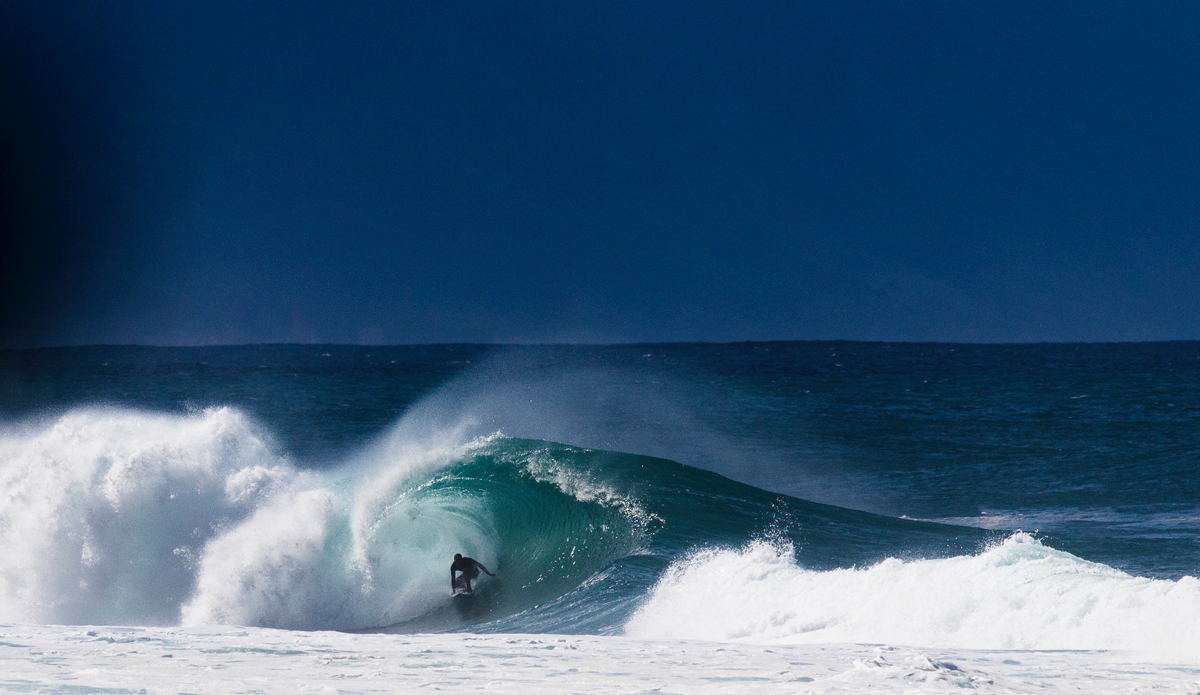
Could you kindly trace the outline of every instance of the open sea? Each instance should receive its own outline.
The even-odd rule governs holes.
[[[1200,691],[1200,342],[1005,345],[775,342],[590,346],[423,345],[419,346],[266,345],[174,348],[105,346],[0,351],[0,690],[18,692],[402,692],[420,687],[515,692],[904,692],[966,687],[987,692],[1044,692],[1048,689]],[[454,553],[472,556],[493,571],[471,596],[451,597],[448,570]]]

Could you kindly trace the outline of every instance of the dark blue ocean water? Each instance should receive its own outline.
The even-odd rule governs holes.
[[[333,346],[279,345],[189,348],[85,347],[0,352],[0,415],[6,435],[0,453],[9,561],[3,566],[8,616],[50,622],[242,622],[297,627],[606,632],[618,629],[672,563],[700,548],[739,547],[761,538],[793,548],[798,565],[814,570],[869,566],[890,557],[908,560],[977,554],[1020,529],[1045,545],[1137,576],[1171,580],[1200,573],[1200,343],[983,345],[793,342],[595,346]],[[487,584],[475,604],[409,609],[426,581],[413,567],[437,564],[460,545],[500,568],[503,583]],[[309,557],[261,544],[308,519],[321,528]],[[29,535],[11,531],[24,523],[47,530],[40,559]],[[182,518],[177,537],[135,526],[167,527]],[[231,492],[234,478],[264,481]],[[239,590],[221,586],[222,577],[241,577]],[[143,569],[130,575],[114,558]],[[312,473],[321,484],[295,483]]]

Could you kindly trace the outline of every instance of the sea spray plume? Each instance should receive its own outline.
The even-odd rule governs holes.
[[[776,392],[790,395],[764,398],[761,390],[776,389],[774,377],[760,381],[731,379],[729,363],[710,362],[700,354],[716,346],[606,346],[582,352],[562,346],[509,346],[487,356],[411,408],[405,417],[448,425],[465,422],[474,437],[497,431],[512,437],[560,442],[582,447],[659,457],[713,472],[761,488],[828,504],[879,512],[856,484],[846,484],[844,460],[847,453],[815,423],[810,437],[806,425],[809,399],[791,397],[798,381]],[[753,362],[736,367],[743,371],[757,368]],[[811,359],[798,354],[789,360]]]
[[[71,624],[92,623],[173,624],[179,620],[179,607],[192,588],[192,561],[203,544],[220,530],[245,518],[264,499],[293,484],[296,474],[287,462],[274,453],[267,438],[244,415],[230,408],[216,408],[183,417],[109,408],[79,408],[41,426],[28,423],[0,434],[0,620]]]
[[[409,429],[460,428],[464,437],[477,437],[500,431],[510,437],[558,442],[583,447],[666,458],[742,480],[759,482],[760,473],[782,463],[775,449],[728,434],[728,418],[746,412],[721,389],[714,389],[709,380],[714,376],[679,372],[675,367],[660,365],[655,345],[637,349],[647,370],[609,364],[600,358],[583,360],[572,350],[545,346],[533,348],[512,345],[489,356],[413,406],[403,417]],[[791,455],[783,466],[797,477],[810,462]],[[632,346],[613,346],[613,351],[628,352]]]
[[[645,604],[626,624],[626,633],[634,637],[797,642],[860,642],[991,649],[1131,649],[1192,658],[1200,652],[1200,580],[1187,576],[1177,582],[1140,578],[1044,546],[1027,534],[1019,533],[974,556],[909,561],[889,559],[871,567],[817,572],[796,566],[791,545],[755,541],[738,550],[703,550],[676,563],[664,575]]]

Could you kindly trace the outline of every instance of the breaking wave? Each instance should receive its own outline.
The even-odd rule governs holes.
[[[1190,654],[1200,653],[1200,581],[1190,575],[1176,582],[1138,577],[1046,547],[1028,534],[1018,533],[976,555],[906,561],[893,558],[868,567],[815,572],[797,565],[791,544],[757,541],[735,550],[700,550],[672,566],[653,590],[648,601],[627,623],[627,634],[640,637],[819,643],[846,642],[991,649],[1125,649]]]
[[[1173,653],[1200,653],[1200,581],[1188,575],[1176,582],[1141,578],[1055,550],[1024,534],[888,518],[775,494],[668,460],[502,436],[468,438],[455,429],[420,434],[402,422],[378,443],[323,471],[305,470],[280,452],[269,433],[235,408],[216,408],[184,415],[83,407],[49,421],[10,426],[0,433],[0,623],[195,625],[233,624],[296,629],[596,633],[654,638],[802,642],[875,642],[929,646],[1019,649],[1131,649]],[[499,576],[482,578],[473,597],[450,597],[448,567],[454,552],[476,557]]]

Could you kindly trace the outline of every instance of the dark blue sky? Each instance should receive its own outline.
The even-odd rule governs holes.
[[[778,339],[1009,341],[1200,339],[1200,3],[1190,2],[521,2],[60,2],[0,4],[1,147],[0,346],[112,343],[190,344],[264,342],[577,342]]]

